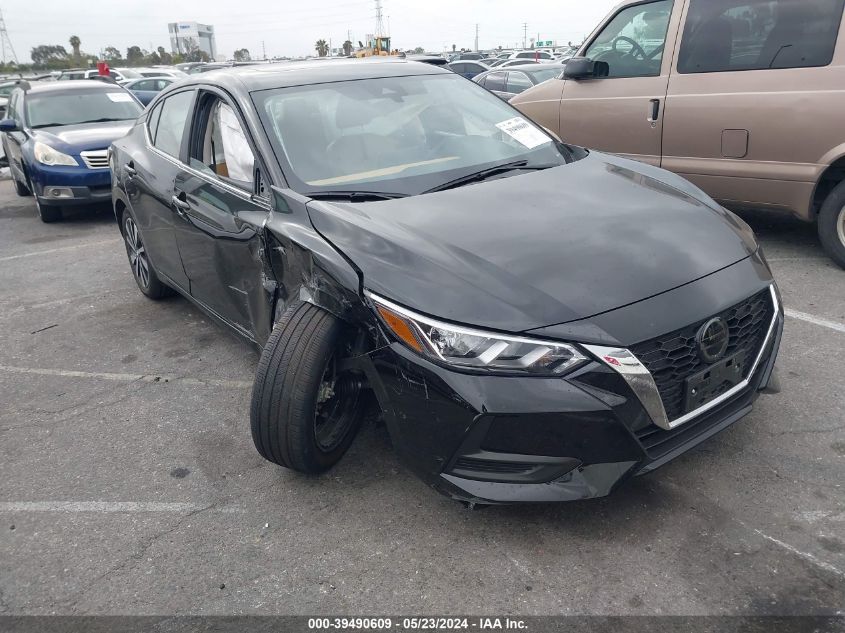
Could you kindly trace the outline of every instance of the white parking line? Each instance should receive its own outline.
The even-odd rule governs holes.
[[[91,372],[34,368],[0,365],[0,371],[23,374],[53,376],[79,378],[96,379],[123,382],[130,382],[137,381],[155,383],[165,383],[174,382],[191,385],[219,387],[233,389],[248,389],[252,387],[252,382],[248,381],[217,379],[209,379],[146,374],[135,374]]]
[[[122,239],[117,238],[110,239],[96,242],[91,242],[81,243],[63,247],[14,255],[0,258],[0,262],[5,262],[23,258],[47,255],[60,252],[96,246],[121,243]]]
[[[836,575],[841,578],[845,578],[845,572],[843,572],[836,567],[824,561],[820,560],[812,554],[798,550],[798,549],[786,543],[768,535],[758,529],[753,529],[754,532],[763,538],[773,543],[818,567]]]
[[[815,325],[827,328],[838,332],[845,333],[845,325],[837,322],[824,319],[805,313],[788,309],[784,311],[788,317],[811,323]]]
[[[0,513],[21,512],[101,513],[112,513],[129,512],[138,513],[147,512],[170,513],[183,513],[201,510],[206,506],[189,503],[143,502],[107,502],[85,501],[37,501],[35,502],[0,502]]]

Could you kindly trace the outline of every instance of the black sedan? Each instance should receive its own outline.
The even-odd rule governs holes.
[[[549,80],[560,77],[563,71],[561,67],[556,65],[536,64],[525,64],[498,69],[494,69],[476,76],[473,80],[506,101],[534,86]]]
[[[153,300],[177,292],[262,349],[250,410],[253,443],[267,460],[304,473],[322,473],[342,459],[368,407],[378,406],[398,455],[421,477],[446,495],[472,503],[575,500],[606,495],[629,478],[655,469],[747,415],[757,395],[770,386],[783,323],[779,294],[750,228],[682,178],[649,165],[562,144],[483,88],[431,65],[395,60],[267,65],[199,75],[164,90],[111,152],[114,208],[138,288]]]

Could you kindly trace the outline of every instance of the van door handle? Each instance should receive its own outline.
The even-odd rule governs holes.
[[[125,173],[131,178],[137,175],[137,171],[134,167],[134,165],[133,161],[131,161],[125,165],[124,168]]]
[[[649,117],[647,120],[648,122],[653,123],[657,121],[659,117],[660,111],[660,99],[651,99],[649,107]]]

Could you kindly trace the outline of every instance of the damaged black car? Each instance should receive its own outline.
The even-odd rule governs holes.
[[[164,90],[110,152],[114,208],[137,285],[152,300],[178,292],[262,349],[249,413],[253,440],[261,456],[304,474],[330,469],[347,452],[369,404],[376,402],[399,458],[436,490],[469,503],[570,501],[607,495],[631,477],[652,471],[741,419],[761,392],[771,388],[784,314],[772,274],[750,228],[684,179],[655,167],[564,144],[483,88],[441,68],[399,59],[251,66],[199,75]]]

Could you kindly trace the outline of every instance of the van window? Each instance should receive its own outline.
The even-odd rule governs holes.
[[[691,0],[678,59],[679,73],[699,73],[825,66],[831,63],[842,17],[845,0]]]
[[[630,77],[659,76],[662,62],[669,22],[673,6],[673,0],[661,0],[654,2],[634,5],[621,10],[602,30],[586,51],[585,56],[595,61],[607,62],[609,66],[609,77]]]

